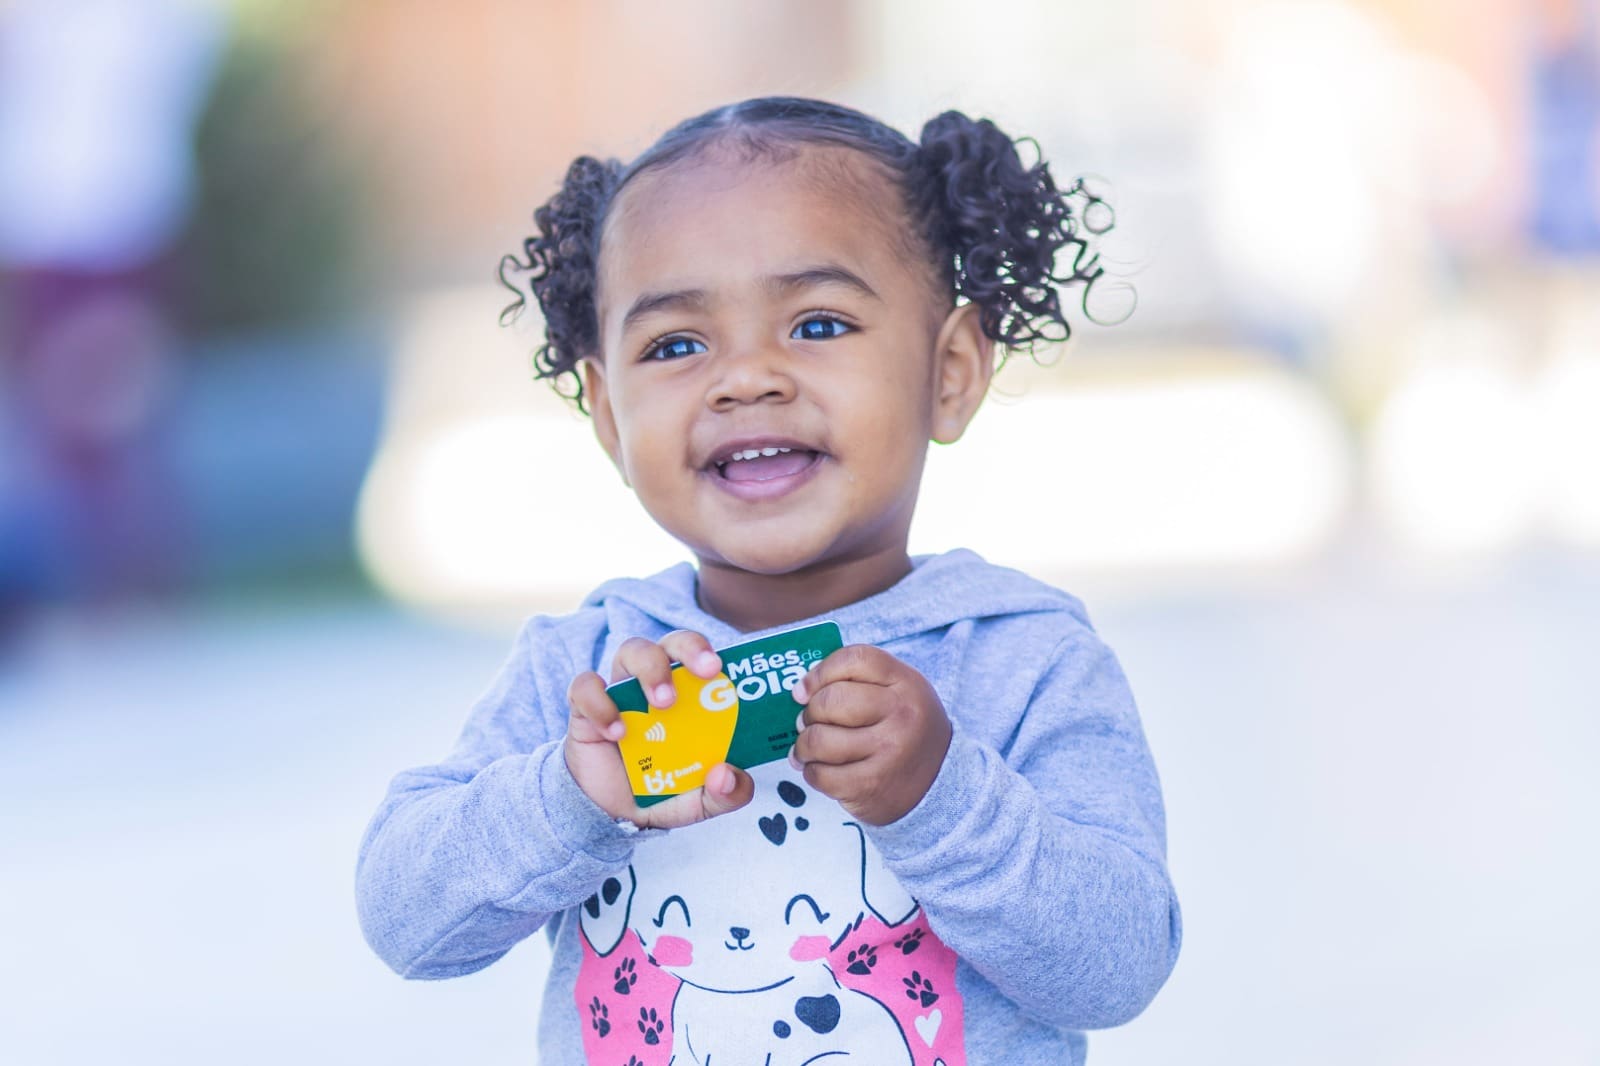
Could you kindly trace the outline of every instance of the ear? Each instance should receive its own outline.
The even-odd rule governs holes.
[[[627,929],[633,900],[637,887],[637,882],[631,864],[626,871],[626,887],[622,882],[620,874],[606,879],[602,886],[580,906],[579,923],[581,932],[597,955],[604,957],[616,948]]]
[[[905,889],[884,863],[878,852],[867,840],[859,824],[851,822],[845,824],[854,829],[860,841],[862,901],[871,913],[886,926],[898,926],[911,918],[918,910],[919,904]]]
[[[952,443],[960,438],[985,396],[994,366],[994,342],[982,332],[980,306],[969,302],[951,310],[940,329],[935,344],[935,372],[931,438],[938,443]]]
[[[621,459],[620,442],[603,366],[597,357],[585,357],[581,362],[584,385],[585,402],[591,416],[596,436],[621,476],[625,485],[629,484],[627,473]]]

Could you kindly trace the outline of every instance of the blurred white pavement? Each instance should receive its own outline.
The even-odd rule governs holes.
[[[1163,593],[1084,594],[1096,625],[1124,660],[1167,791],[1171,865],[1185,911],[1186,945],[1172,980],[1146,1015],[1119,1031],[1090,1035],[1093,1066],[1498,1065],[1576,1066],[1600,1062],[1600,1034],[1592,1023],[1600,926],[1595,914],[1600,682],[1600,560],[1530,552],[1473,574],[1418,576],[1397,565],[1339,555],[1278,578]],[[438,983],[404,983],[368,952],[354,919],[352,875],[357,839],[392,773],[440,757],[509,648],[511,631],[470,632],[408,617],[373,603],[273,605],[224,604],[108,618],[40,621],[0,667],[0,1050],[16,1066],[81,1064],[532,1062],[539,982],[548,954],[540,937],[473,977]]]

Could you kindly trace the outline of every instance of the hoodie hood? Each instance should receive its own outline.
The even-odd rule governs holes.
[[[838,622],[846,642],[877,645],[945,628],[962,620],[1047,612],[1067,612],[1086,627],[1090,624],[1080,600],[1016,570],[993,566],[969,549],[957,549],[938,555],[912,557],[913,570],[896,585],[873,596],[828,613],[765,630],[745,633],[705,613],[696,602],[696,569],[688,562],[680,563],[650,578],[624,578],[607,581],[587,597],[583,606],[603,608],[613,632],[643,632],[656,627],[645,624],[648,619],[669,630],[686,629],[701,633],[717,648],[826,619]]]

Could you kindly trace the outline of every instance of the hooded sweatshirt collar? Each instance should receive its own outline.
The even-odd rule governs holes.
[[[1074,597],[1015,570],[989,564],[970,549],[957,549],[938,555],[912,557],[913,570],[897,584],[873,596],[822,615],[769,629],[745,633],[703,612],[695,601],[696,570],[686,561],[649,578],[620,578],[603,583],[585,601],[585,607],[604,607],[608,616],[628,613],[629,607],[669,628],[699,632],[718,648],[829,618],[839,623],[846,642],[879,645],[974,618],[1065,610],[1086,625],[1088,620],[1081,603]]]

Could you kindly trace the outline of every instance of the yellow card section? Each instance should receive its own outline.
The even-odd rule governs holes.
[[[723,673],[705,681],[679,666],[672,674],[678,697],[672,707],[620,713],[626,731],[619,745],[634,794],[640,796],[675,795],[703,785],[708,769],[727,758],[739,714],[738,700],[731,682]]]

